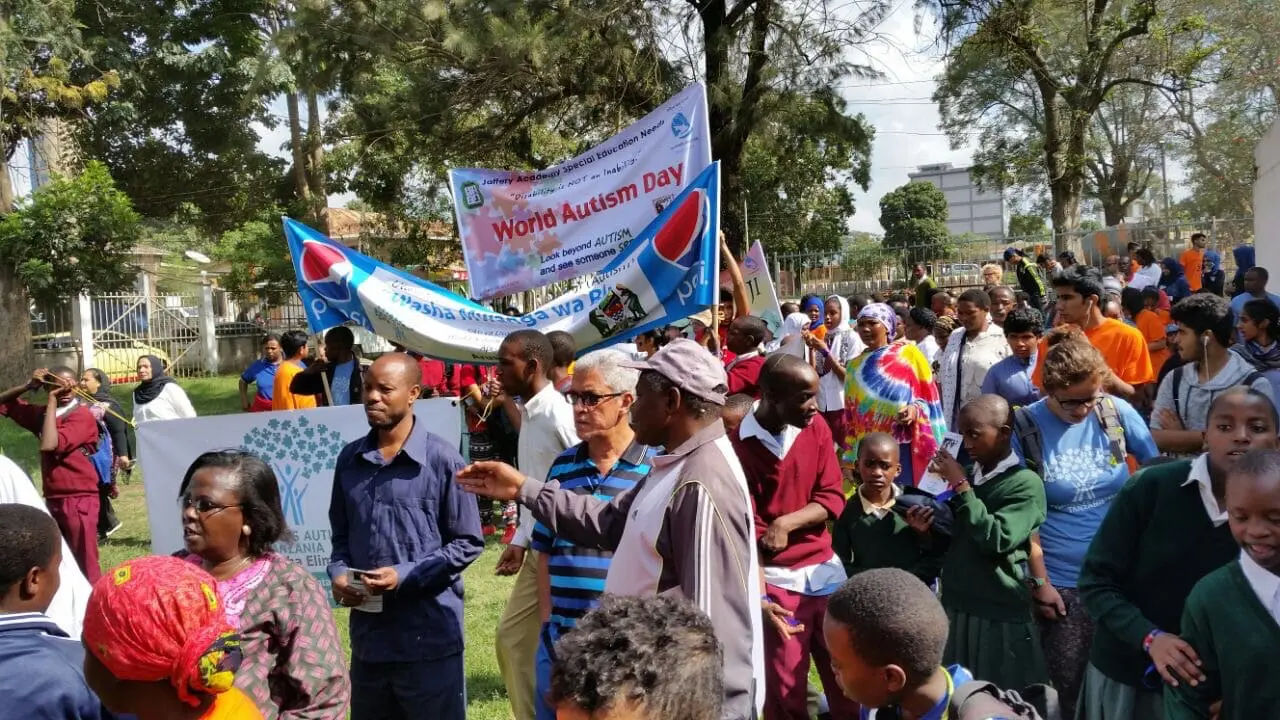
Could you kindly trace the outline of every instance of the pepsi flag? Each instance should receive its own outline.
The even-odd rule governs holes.
[[[581,350],[604,347],[701,311],[718,301],[719,163],[707,167],[606,267],[594,275],[584,288],[559,297],[520,318],[505,316],[417,277],[356,252],[291,219],[285,217],[285,230],[310,328],[315,333],[352,321],[383,337],[434,358],[465,362],[495,362],[500,341],[512,331],[528,328],[544,332],[560,330],[570,333]]]

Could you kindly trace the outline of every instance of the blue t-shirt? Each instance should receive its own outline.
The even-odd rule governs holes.
[[[336,407],[351,403],[350,394],[351,375],[354,370],[355,359],[334,366],[334,375],[332,384],[330,389],[333,396],[333,403]]]
[[[1114,462],[1109,441],[1096,414],[1091,414],[1082,422],[1070,425],[1054,415],[1043,399],[1027,407],[1039,430],[1043,448],[1043,476],[1048,507],[1046,519],[1039,531],[1050,581],[1057,587],[1075,588],[1084,556],[1113,499],[1130,477],[1128,464]],[[1123,400],[1112,397],[1125,433],[1126,450],[1142,463],[1159,454],[1146,423],[1132,406]],[[1019,438],[1014,436],[1014,448],[1021,458],[1023,454]]]
[[[995,394],[1005,399],[1013,407],[1031,405],[1040,399],[1041,394],[1039,388],[1032,382],[1032,373],[1036,365],[1036,356],[1034,352],[1029,360],[1024,360],[1011,355],[1002,359],[990,368],[983,382],[981,390],[982,394]]]
[[[240,377],[247,383],[253,383],[256,387],[256,395],[268,401],[273,399],[274,378],[279,365],[260,358],[253,363]]]
[[[1231,303],[1232,308],[1238,318],[1244,307],[1247,302],[1261,298],[1256,298],[1252,295],[1247,293],[1243,293],[1232,298]],[[1267,292],[1265,297],[1278,307],[1280,307],[1280,297],[1273,293]]]

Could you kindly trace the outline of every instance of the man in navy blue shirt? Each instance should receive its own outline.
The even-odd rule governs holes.
[[[413,404],[422,391],[418,362],[406,354],[398,353],[381,356],[364,376],[363,401],[371,433],[345,447],[336,462],[330,513],[333,553],[328,570],[337,602],[352,608],[351,627],[352,720],[392,720],[414,718],[464,720],[466,711],[463,653],[463,570],[482,553],[484,545],[476,499],[455,486],[452,477],[464,464],[458,450],[414,422]]]
[[[51,517],[38,509],[18,504],[0,504],[0,694],[5,704],[25,720],[97,720],[111,717],[85,682],[83,674],[84,651],[80,643],[71,639],[45,613],[59,587],[62,540],[58,527]],[[0,711],[0,716],[9,717],[8,712]]]

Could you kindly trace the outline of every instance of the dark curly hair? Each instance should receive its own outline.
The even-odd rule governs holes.
[[[6,593],[34,567],[47,568],[60,547],[61,537],[60,532],[53,518],[39,509],[19,504],[0,504],[0,592]]]
[[[723,698],[723,652],[710,619],[686,600],[665,596],[636,597],[606,595],[598,608],[584,616],[573,631],[557,642],[548,700],[553,707],[570,704],[593,717],[613,709],[629,709],[640,712],[642,716],[667,720],[703,720],[720,717]]]
[[[242,449],[227,449],[207,452],[197,457],[185,473],[179,489],[179,498],[185,496],[195,473],[206,468],[225,469],[235,476],[241,509],[246,523],[250,528],[248,555],[258,557],[269,551],[278,542],[292,540],[294,536],[284,516],[277,479],[270,465],[253,453]]]

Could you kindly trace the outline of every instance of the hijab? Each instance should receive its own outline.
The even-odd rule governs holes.
[[[801,308],[801,313],[806,314],[807,325],[808,329],[813,332],[817,332],[821,326],[825,328],[824,320],[825,312],[824,302],[816,296],[811,296],[804,301]],[[809,321],[808,316],[810,308],[817,308],[819,316],[817,320]]]
[[[175,382],[174,378],[165,374],[163,363],[156,355],[147,355],[142,358],[147,360],[151,368],[152,379],[140,383],[133,393],[135,406],[147,404],[155,400],[163,390],[166,385]]]
[[[806,346],[802,333],[810,326],[810,319],[805,312],[797,312],[789,315],[785,318],[780,328],[772,351],[790,354],[807,360]]]
[[[885,326],[887,330],[887,342],[892,343],[896,334],[898,319],[896,312],[887,303],[870,303],[859,312],[858,319],[869,318],[876,320]]]

